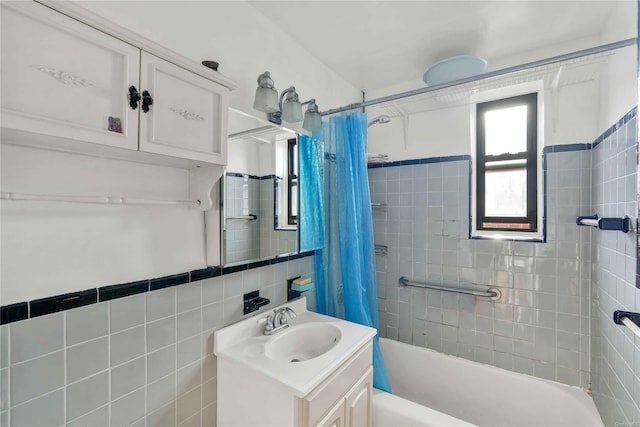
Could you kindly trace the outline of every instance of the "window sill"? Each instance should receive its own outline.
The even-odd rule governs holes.
[[[538,243],[546,243],[546,236],[544,232],[531,233],[519,232],[491,231],[485,231],[473,230],[470,235],[470,239],[485,240],[515,241]]]

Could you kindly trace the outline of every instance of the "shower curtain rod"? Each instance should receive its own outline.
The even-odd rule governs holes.
[[[321,112],[321,116],[329,115],[379,104],[423,94],[438,90],[497,76],[561,62],[631,46],[636,44],[637,38],[632,38],[620,41],[552,57],[502,69],[444,83],[436,85],[390,95],[383,97],[349,105]]]

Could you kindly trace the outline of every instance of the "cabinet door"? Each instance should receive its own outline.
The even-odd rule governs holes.
[[[372,393],[373,369],[371,366],[360,380],[352,387],[345,397],[346,414],[345,419],[345,423],[346,427],[370,427],[372,424]]]
[[[317,427],[344,427],[345,425],[344,421],[345,411],[345,399],[340,399],[331,410],[315,424],[312,426]]]
[[[147,90],[154,101],[147,113],[141,112],[140,151],[185,158],[219,164],[226,164],[226,121],[228,106],[228,89],[220,85],[142,51],[141,64],[141,91]]]
[[[1,49],[2,53],[1,80],[2,89],[1,100],[3,128],[68,139],[132,149],[137,149],[138,131],[138,110],[131,109],[128,104],[128,88],[132,85],[138,86],[140,50],[134,47],[34,2],[3,2],[1,17]]]

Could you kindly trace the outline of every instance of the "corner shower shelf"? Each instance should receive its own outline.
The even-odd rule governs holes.
[[[389,157],[385,154],[372,153],[368,153],[366,154],[367,158],[367,163],[370,164],[378,164],[387,162]]]
[[[375,246],[374,244],[375,250],[375,254],[378,255],[387,255],[388,251],[388,247],[385,245],[380,245],[376,244]]]

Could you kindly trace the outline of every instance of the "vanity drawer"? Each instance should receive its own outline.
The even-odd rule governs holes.
[[[322,416],[335,405],[337,401],[344,399],[345,395],[354,384],[362,378],[363,374],[372,364],[372,343],[369,342],[326,380],[312,391],[306,396],[300,400],[301,410],[301,421],[300,425],[307,427],[315,426]]]

